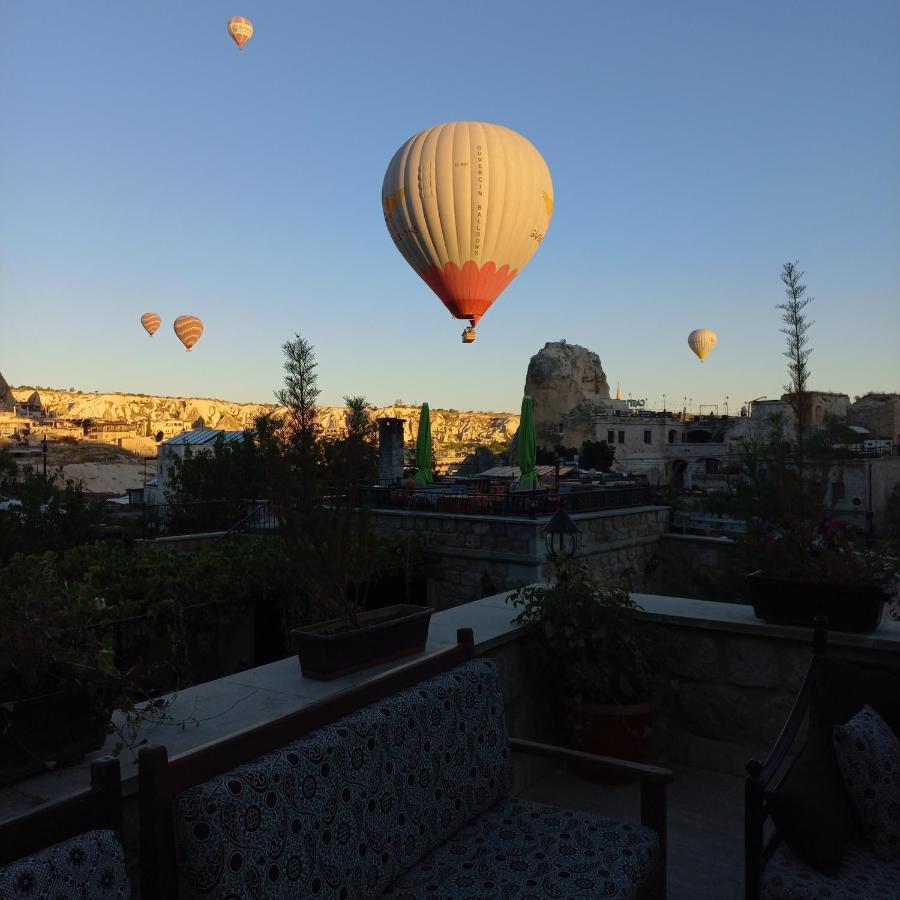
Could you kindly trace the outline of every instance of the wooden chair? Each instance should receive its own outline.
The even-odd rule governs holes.
[[[48,851],[63,847],[90,832],[104,832],[102,851],[107,862],[117,868],[116,877],[128,884],[122,847],[122,804],[119,760],[109,757],[103,757],[92,762],[90,787],[69,796],[45,805],[34,811],[0,823],[0,894],[4,898],[21,896],[4,882],[4,878],[11,880],[10,872],[13,868],[20,869],[32,860],[44,859],[43,866],[47,865],[45,857]],[[94,841],[94,850],[98,842]]]
[[[845,680],[852,669],[863,683],[881,680],[880,696],[890,696],[895,728],[900,715],[900,661],[886,653],[882,661],[876,662],[845,658],[827,652],[826,619],[819,617],[813,636],[813,653],[805,676],[788,717],[765,762],[750,760],[745,767],[748,773],[745,784],[745,900],[760,900],[766,866],[782,848],[782,838],[772,820],[769,793],[785,784],[814,731],[825,728],[830,736],[832,721],[831,710],[821,708],[822,702],[831,702],[827,679],[823,688],[817,682],[828,677],[828,667],[834,663],[844,666],[846,670],[841,677]],[[854,706],[873,701],[862,688]],[[830,879],[828,888],[842,895],[840,880]],[[843,684],[851,693],[855,690],[851,676]],[[848,706],[843,715],[852,714],[852,709]]]

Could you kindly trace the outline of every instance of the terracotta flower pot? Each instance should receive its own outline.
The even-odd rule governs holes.
[[[292,635],[304,677],[318,680],[329,680],[385,662],[424,651],[433,608],[401,604],[359,614],[359,628],[355,628],[342,618],[293,630]]]
[[[567,703],[567,715],[573,748],[588,753],[636,762],[645,762],[655,713],[655,706],[652,702],[624,705],[603,705],[584,702],[580,704]],[[587,770],[579,767],[580,774],[590,780],[606,784],[623,783],[623,779],[607,776],[599,777]]]

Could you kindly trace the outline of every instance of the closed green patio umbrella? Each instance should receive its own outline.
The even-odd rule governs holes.
[[[432,467],[432,444],[430,428],[430,415],[428,403],[423,403],[421,409],[417,435],[416,450],[416,462],[417,470],[415,476],[416,481],[425,484],[433,482]]]
[[[533,402],[531,397],[526,395],[523,399],[521,409],[520,422],[517,434],[518,440],[518,456],[520,475],[516,490],[535,490],[541,487],[535,470],[536,460],[536,438],[533,411]]]

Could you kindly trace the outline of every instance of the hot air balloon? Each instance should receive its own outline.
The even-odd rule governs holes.
[[[475,340],[475,326],[493,302],[525,266],[543,241],[553,213],[553,190],[550,172],[542,156],[526,138],[507,127],[481,122],[465,121],[442,124],[422,131],[401,146],[387,167],[382,190],[383,211],[389,233],[401,254],[441,300],[454,318],[470,320],[463,334],[464,344]]]
[[[191,315],[182,315],[177,318],[174,323],[174,330],[177,337],[181,341],[188,351],[196,344],[203,332],[203,323],[198,317]]]
[[[237,45],[239,49],[243,49],[244,45],[249,41],[253,34],[254,29],[252,23],[246,18],[239,16],[235,16],[230,19],[227,26],[228,32]]]
[[[717,342],[717,336],[714,331],[707,329],[696,329],[689,334],[688,339],[688,343],[691,349],[702,363],[715,346]]]
[[[151,336],[158,330],[161,324],[161,318],[158,314],[151,312],[147,312],[142,315],[140,320],[143,327],[148,333]]]

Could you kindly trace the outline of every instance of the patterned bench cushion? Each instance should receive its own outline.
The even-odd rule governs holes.
[[[761,887],[761,900],[897,900],[900,881],[900,861],[883,862],[867,846],[856,843],[849,845],[842,860],[839,873],[835,876],[825,874],[802,861],[782,841],[763,871]]]
[[[512,772],[498,674],[493,660],[476,660],[406,690],[182,794],[174,804],[180,897],[280,898],[285,897],[377,897],[397,876],[502,797],[512,786]]]
[[[562,898],[634,898],[654,868],[659,852],[658,836],[650,829],[587,813],[575,812],[508,797],[459,832],[387,889],[383,896],[392,900],[468,900]]]
[[[109,830],[92,830],[0,868],[0,899],[5,900],[99,900],[129,900],[131,893],[122,846],[116,833]]]

